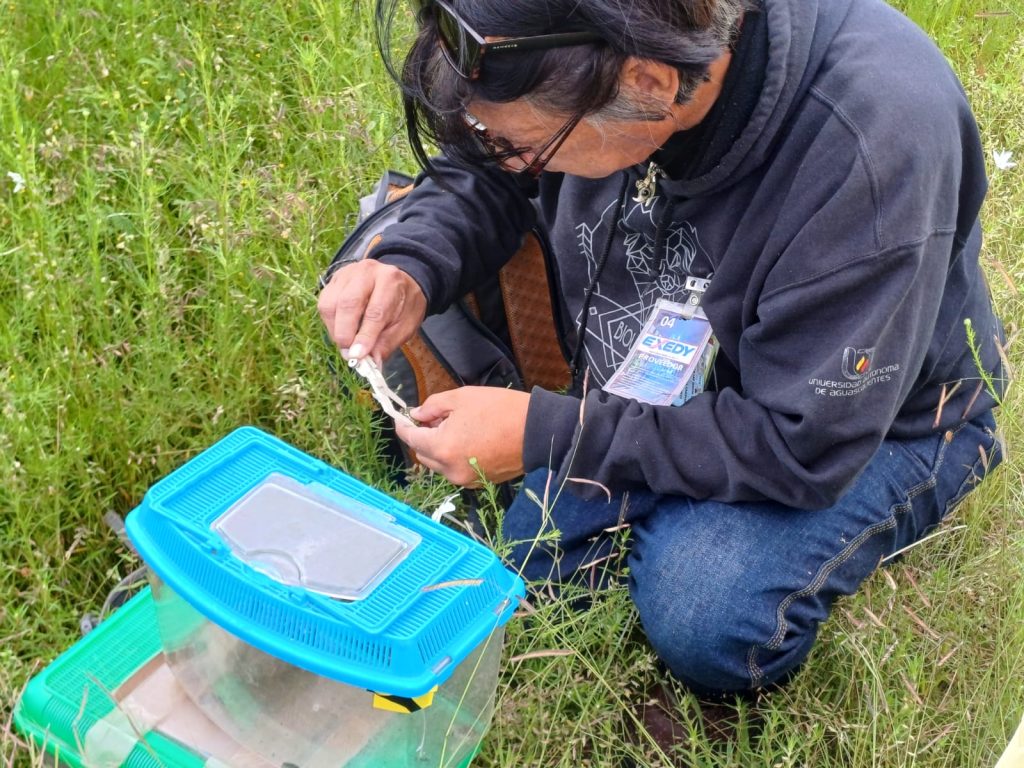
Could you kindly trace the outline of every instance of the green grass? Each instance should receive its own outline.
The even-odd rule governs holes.
[[[0,764],[38,765],[4,724],[25,680],[76,639],[79,615],[98,609],[111,586],[137,564],[101,522],[106,511],[128,512],[152,483],[238,425],[254,424],[423,508],[434,504],[448,489],[426,479],[398,492],[387,481],[371,412],[330,375],[313,296],[314,280],[340,240],[358,197],[387,167],[410,168],[394,94],[373,51],[369,2],[86,0],[70,3],[18,0],[0,5],[0,554]],[[1000,416],[1011,458],[957,514],[945,533],[870,580],[862,594],[840,603],[807,667],[795,683],[763,704],[764,731],[721,746],[702,739],[692,700],[682,707],[696,735],[688,759],[698,766],[993,766],[1024,710],[1024,533],[1020,469],[1021,401],[1013,388]],[[585,615],[541,595],[533,600],[535,616],[510,626],[507,656],[560,651],[506,664],[495,725],[477,764],[485,768],[532,766],[614,766],[628,752],[650,765],[665,762],[652,743],[629,744],[630,708],[656,673],[624,590],[599,595]],[[984,261],[1012,338],[1022,326],[1024,218],[1024,20],[1009,0],[905,0],[902,6],[930,32],[954,63],[976,108],[987,150],[1014,149],[1023,167],[992,174]],[[6,172],[21,173],[27,186],[17,193]],[[1022,360],[1019,340],[1008,353],[1017,368]]]

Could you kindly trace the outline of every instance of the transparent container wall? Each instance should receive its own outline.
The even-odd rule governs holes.
[[[225,733],[275,765],[289,764],[303,768],[455,768],[467,764],[491,722],[504,629],[499,628],[460,664],[436,695],[431,706],[411,714],[399,713],[373,708],[373,693],[295,667],[255,648],[208,621],[156,577],[151,575],[158,625],[168,665],[192,702]]]

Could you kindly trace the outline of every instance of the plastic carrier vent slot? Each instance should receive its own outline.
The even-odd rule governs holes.
[[[90,670],[90,681],[88,685],[88,697],[103,701],[109,701],[108,692],[113,690],[120,681],[129,676],[135,669],[138,663],[136,658],[131,655],[113,655],[98,660]],[[80,670],[73,666],[68,666],[58,670],[50,679],[50,686],[58,694],[72,700],[80,699],[82,695]],[[123,637],[123,643],[151,656],[160,651],[160,639],[151,633],[135,632]]]
[[[273,466],[267,458],[247,453],[239,458],[239,464],[213,476],[202,477],[201,482],[190,486],[186,481],[181,483],[183,490],[176,494],[175,504],[181,509],[182,517],[189,521],[198,521],[207,519],[211,505],[222,506],[226,500],[237,500],[237,490],[241,484],[251,482],[249,478],[269,474]]]
[[[87,732],[99,718],[88,711],[84,711],[79,715],[79,708],[74,707],[59,699],[53,699],[44,708],[45,721],[61,729],[80,734]],[[92,684],[80,687],[76,698],[80,701],[84,695],[90,697],[105,695]],[[106,711],[113,707],[112,702]]]
[[[160,760],[151,754],[152,748],[141,742],[134,747],[125,762],[136,768],[166,768],[165,764]]]
[[[425,633],[419,645],[421,657],[425,664],[441,655],[441,651],[455,638],[467,623],[470,617],[477,613],[477,608],[480,601],[459,601],[452,606],[442,619],[434,624],[429,631]],[[498,627],[498,622],[492,618],[493,627]]]

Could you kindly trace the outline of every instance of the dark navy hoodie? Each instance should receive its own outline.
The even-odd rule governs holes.
[[[728,144],[694,162],[668,162],[672,175],[658,180],[656,198],[644,204],[631,200],[646,163],[598,181],[546,172],[532,200],[506,172],[463,169],[439,162],[447,190],[424,178],[374,255],[409,272],[424,290],[431,311],[439,311],[506,262],[535,223],[548,232],[567,326],[579,329],[585,292],[593,288],[584,328],[587,392],[561,394],[535,389],[531,394],[523,455],[526,470],[549,466],[561,478],[585,478],[617,491],[633,488],[726,501],[771,499],[798,508],[822,508],[836,501],[871,459],[885,438],[916,438],[972,418],[996,404],[974,359],[1000,388],[1000,329],[978,261],[981,238],[978,216],[987,185],[978,130],[961,86],[941,54],[919,29],[880,0],[765,0],[756,24],[766,43],[748,56],[760,61],[751,98],[717,103],[715,126],[728,131]],[[713,388],[678,407],[652,406],[605,393],[600,388],[624,357],[658,298],[680,300],[689,275],[712,278],[702,304],[720,343]],[[721,131],[676,146],[709,148]],[[595,281],[596,266],[608,247],[608,260]],[[672,160],[671,145],[653,159]],[[572,484],[583,495],[597,486]]]

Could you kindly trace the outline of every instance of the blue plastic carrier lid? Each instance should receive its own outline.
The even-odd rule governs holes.
[[[127,533],[147,565],[186,601],[218,625],[265,652],[310,671],[352,685],[400,696],[420,696],[442,683],[479,643],[509,620],[524,589],[522,579],[504,567],[492,551],[386,495],[256,429],[248,427],[237,430],[154,485],[126,521]]]

